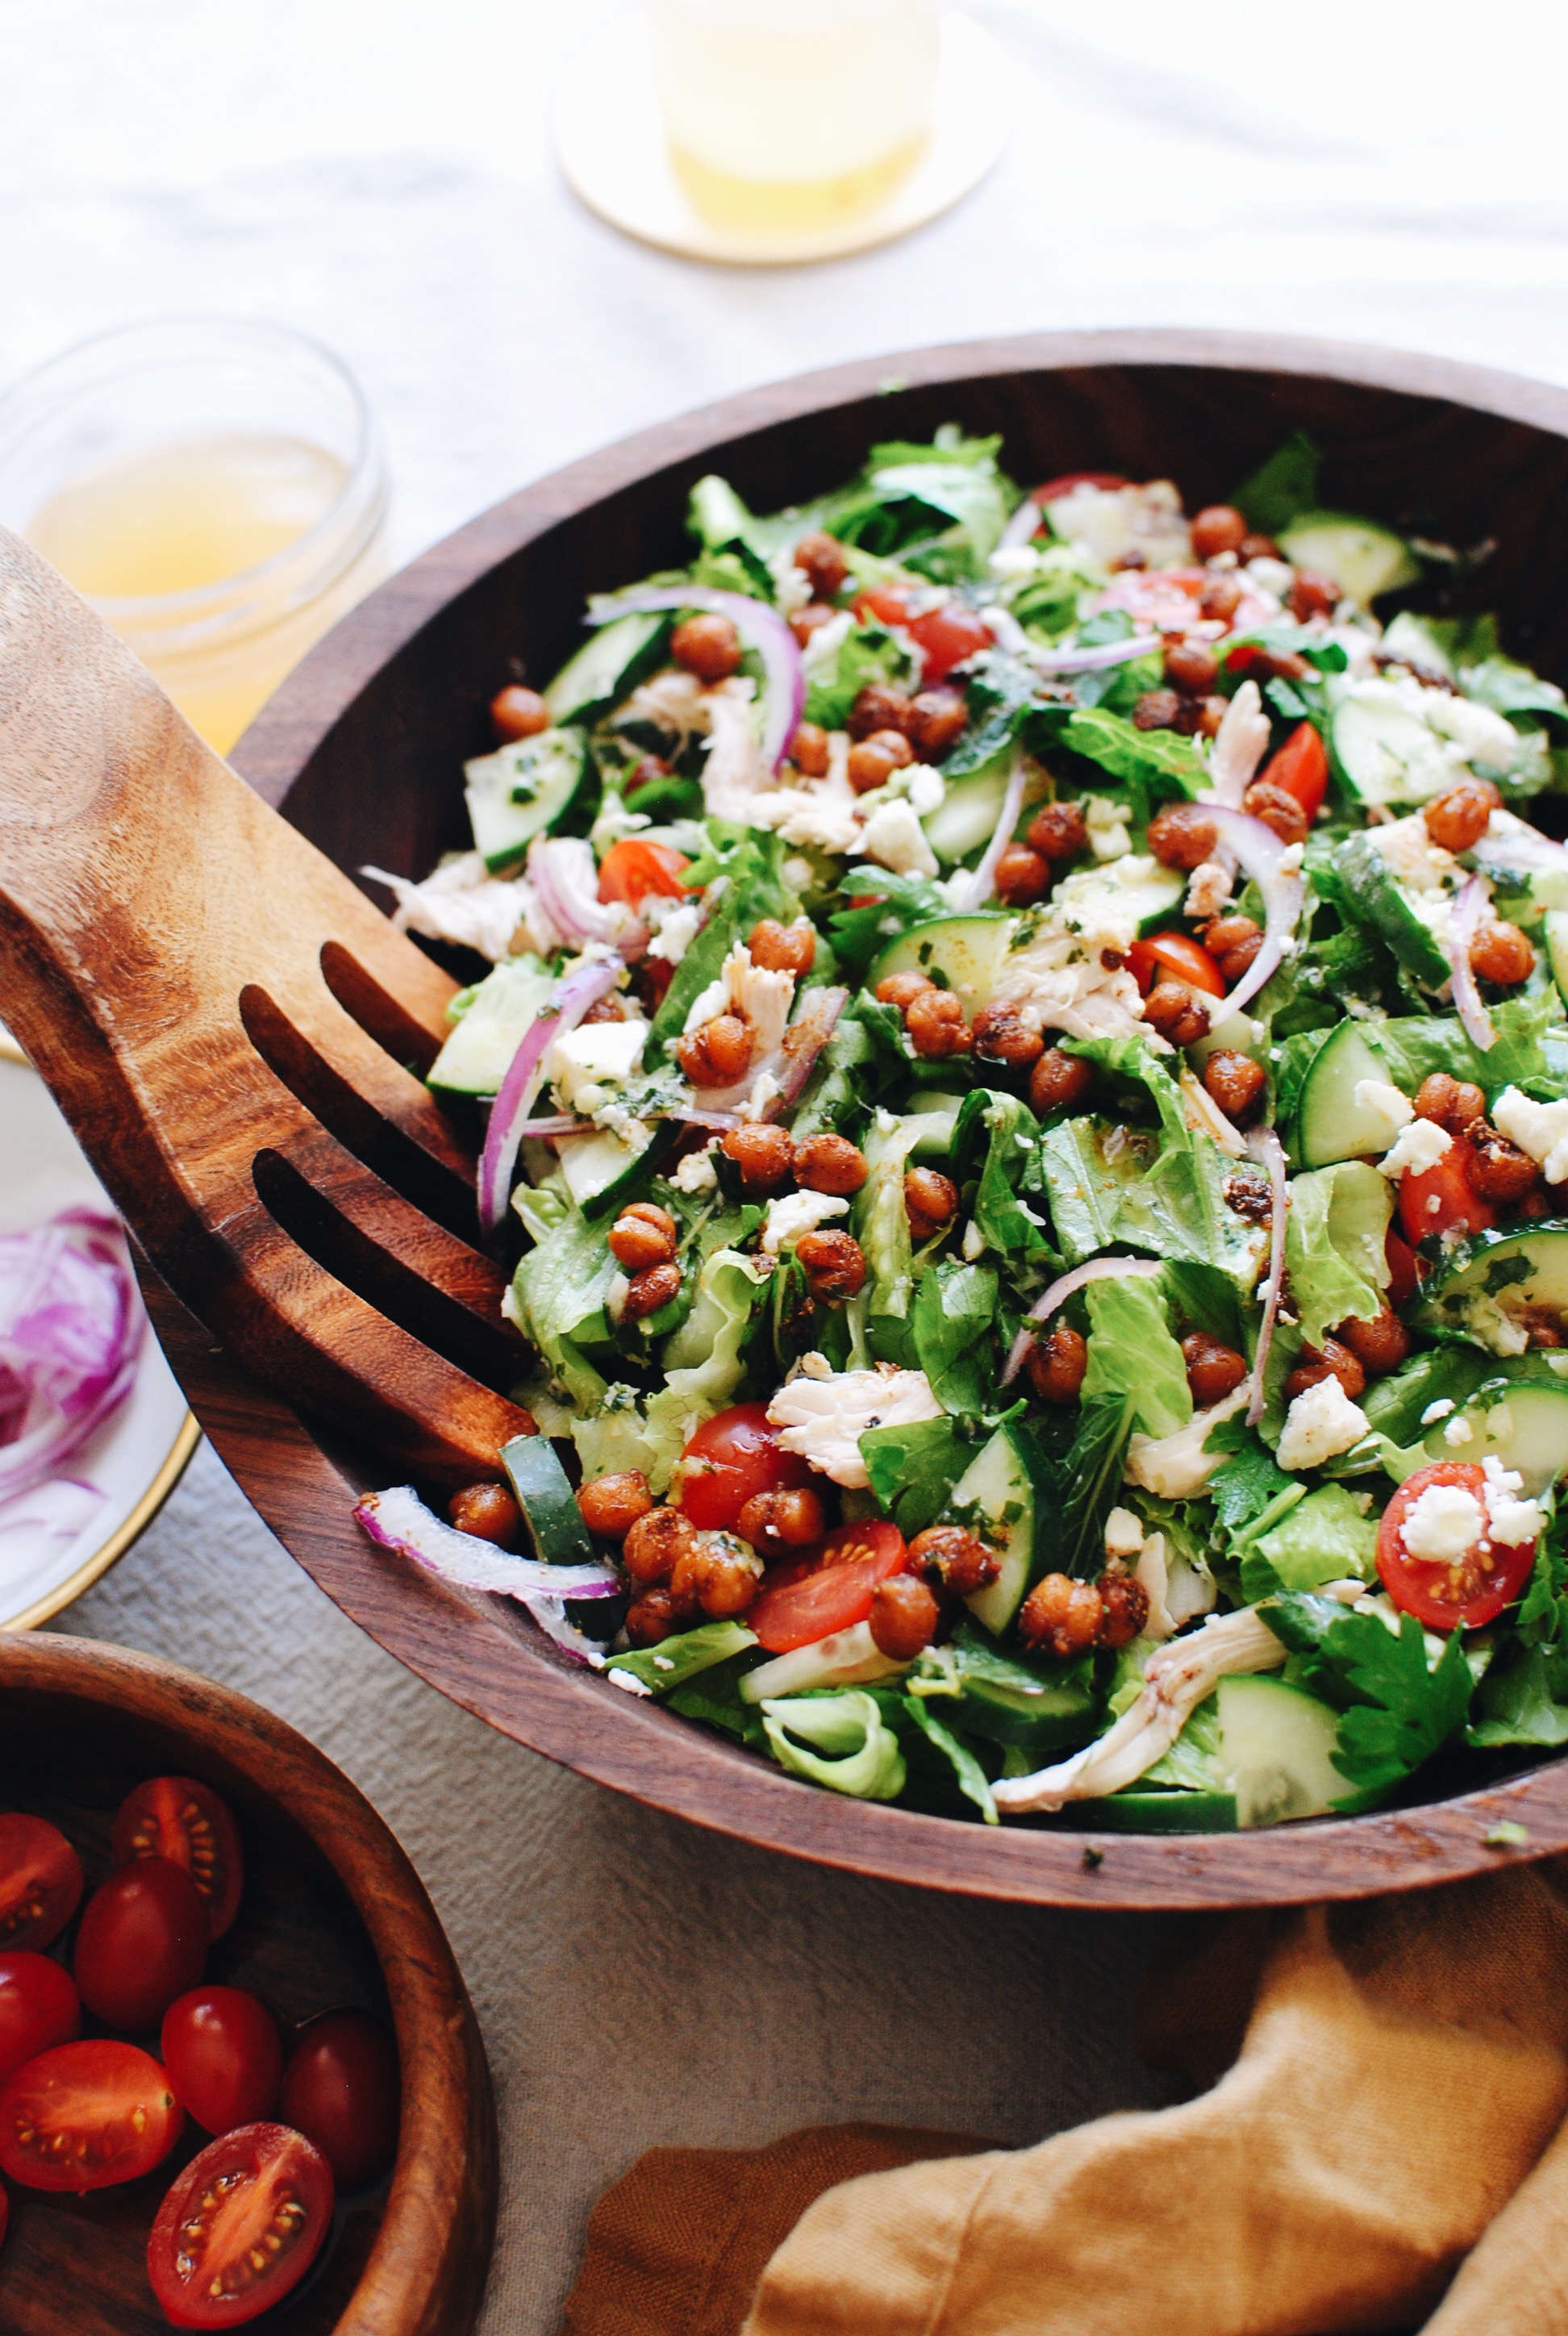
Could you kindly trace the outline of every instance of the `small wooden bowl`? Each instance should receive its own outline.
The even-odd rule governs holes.
[[[0,1637],[0,1804],[50,1817],[82,1853],[89,1891],[108,1874],[112,1817],[125,1794],[144,1776],[189,1774],[215,1786],[233,1808],[244,1837],[248,1881],[238,1920],[209,1956],[208,1978],[255,1989],[287,2026],[344,2002],[392,2018],[401,2058],[403,2102],[398,2158],[387,2183],[339,2206],[338,2227],[300,2290],[256,2324],[301,2336],[466,2336],[479,2310],[492,2243],[496,2202],[496,2130],[488,2066],[463,1984],[427,1895],[395,1839],[360,1793],[303,1737],[250,1700],[158,1659],[63,1636]],[[146,2281],[146,2246],[155,2213],[174,2174],[209,2138],[190,2126],[178,2152],[142,2180],[78,2199],[9,2185],[10,2224],[0,2253],[0,2327],[6,2336],[166,2336],[167,2323]]]
[[[1508,647],[1558,680],[1568,680],[1568,391],[1442,361],[1306,340],[1172,330],[1036,336],[920,350],[800,377],[665,423],[593,456],[499,504],[397,575],[332,632],[285,686],[235,751],[236,767],[341,867],[424,874],[443,850],[468,844],[458,770],[489,743],[485,705],[507,678],[545,679],[581,639],[585,598],[687,558],[687,497],[705,472],[722,472],[756,511],[806,501],[852,473],[876,441],[929,438],[943,422],[1003,436],[1007,466],[1025,482],[1104,468],[1179,482],[1190,510],[1220,499],[1298,427],[1323,449],[1328,500],[1466,550],[1495,539],[1495,552],[1462,586],[1456,607],[1496,609]],[[1568,1763],[1525,1766],[1478,1787],[1428,1777],[1418,1806],[1227,1836],[1096,1835],[1089,1810],[1066,1825],[983,1827],[825,1793],[569,1663],[531,1628],[371,1549],[349,1514],[366,1463],[237,1373],[188,1314],[155,1290],[149,1298],[176,1372],[227,1463],[274,1530],[331,1596],[401,1660],[505,1733],[599,1781],[745,1839],[866,1874],[1003,1898],[1124,1908],[1280,1903],[1365,1894],[1453,1880],[1511,1856],[1568,1850]],[[1503,1820],[1528,1829],[1524,1849],[1488,1842]]]

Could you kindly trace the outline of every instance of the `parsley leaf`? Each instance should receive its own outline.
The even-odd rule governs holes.
[[[1341,1709],[1339,1741],[1332,1760],[1354,1788],[1338,1806],[1388,1792],[1438,1751],[1465,1723],[1475,1684],[1458,1631],[1448,1637],[1436,1668],[1428,1669],[1425,1633],[1414,1616],[1402,1615],[1397,1637],[1377,1615],[1348,1612],[1335,1601],[1308,1593],[1285,1594],[1261,1610],[1264,1620],[1292,1652],[1306,1657],[1301,1683]]]

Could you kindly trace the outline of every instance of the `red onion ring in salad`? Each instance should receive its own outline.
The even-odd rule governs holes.
[[[512,1597],[524,1606],[546,1635],[575,1659],[597,1667],[604,1660],[603,1650],[573,1626],[564,1613],[564,1601],[601,1601],[619,1594],[623,1585],[609,1565],[554,1565],[505,1552],[493,1544],[448,1526],[425,1506],[410,1485],[365,1494],[354,1508],[355,1517],[373,1543],[407,1556],[451,1586]]]
[[[1051,676],[1106,669],[1163,648],[1161,635],[1141,633],[1121,640],[1084,647],[1031,647],[1027,653],[1028,662],[1040,673]]]
[[[1485,875],[1474,874],[1467,879],[1456,898],[1449,930],[1449,954],[1452,971],[1452,994],[1455,1009],[1466,1035],[1480,1052],[1489,1051],[1496,1038],[1489,1015],[1479,995],[1471,961],[1471,952],[1479,919],[1490,898],[1490,886]]]
[[[131,1388],[145,1331],[145,1319],[121,1224],[108,1212],[76,1206],[38,1227],[0,1237],[0,1501],[33,1490],[54,1475],[61,1462],[78,1450],[119,1406]]]
[[[1021,753],[1016,755],[995,829],[981,861],[974,871],[962,906],[970,910],[978,910],[992,898],[996,869],[1002,853],[1012,838],[1021,812],[1027,778],[1027,764]],[[955,900],[955,910],[961,905]]]
[[[1258,882],[1263,896],[1267,920],[1262,947],[1235,988],[1212,1010],[1215,1025],[1239,1010],[1261,991],[1284,958],[1286,945],[1293,936],[1304,899],[1304,884],[1298,871],[1283,871],[1280,865],[1287,848],[1265,823],[1243,812],[1213,802],[1202,805],[1220,840],[1242,869]]]
[[[526,871],[541,910],[564,947],[579,949],[592,940],[612,944],[624,957],[637,957],[646,948],[648,937],[646,928],[629,920],[622,903],[602,903],[598,894],[598,874],[590,844],[581,838],[539,836],[530,846]]]
[[[1119,1278],[1154,1278],[1164,1270],[1164,1260],[1101,1256],[1089,1260],[1050,1284],[1030,1309],[1027,1320],[1030,1323],[1043,1322],[1079,1289],[1097,1280]],[[1035,1341],[1031,1330],[1022,1329],[1015,1338],[1000,1379],[1003,1386],[1011,1385]]]
[[[1258,1131],[1247,1138],[1248,1154],[1267,1171],[1271,1186],[1271,1240],[1269,1269],[1263,1294],[1263,1311],[1252,1374],[1252,1391],[1246,1416],[1247,1426],[1256,1426],[1265,1408],[1265,1370],[1279,1311],[1283,1284],[1288,1192],[1286,1162],[1278,1136],[1271,1131]]]
[[[520,1138],[548,1138],[592,1133],[595,1123],[565,1114],[528,1120],[518,1125],[516,1132]]]
[[[624,615],[689,608],[721,615],[731,620],[745,645],[755,650],[764,665],[767,699],[760,755],[766,772],[777,771],[801,723],[805,699],[805,678],[800,648],[785,619],[772,607],[749,596],[690,584],[627,593],[597,601],[587,621],[597,628]]]
[[[599,962],[577,968],[560,982],[521,1040],[492,1105],[479,1170],[478,1197],[481,1223],[486,1231],[493,1231],[504,1220],[518,1150],[543,1077],[542,1060],[552,1041],[575,1028],[591,1006],[614,989],[626,966],[618,955],[610,955]]]

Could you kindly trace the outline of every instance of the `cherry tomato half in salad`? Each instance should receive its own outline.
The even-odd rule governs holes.
[[[747,1501],[758,1494],[798,1488],[809,1482],[810,1470],[804,1460],[781,1447],[779,1430],[768,1423],[765,1401],[730,1406],[700,1426],[686,1446],[681,1464],[679,1506],[697,1529],[732,1530]]]
[[[125,2041],[100,2039],[69,2042],[46,2050],[22,2065],[0,2088],[0,2169],[23,2186],[51,2192],[80,2194],[139,2178],[161,2163],[178,2140],[185,2119],[162,2068],[150,2054]]]
[[[277,2024],[266,2005],[256,1995],[235,1987],[216,1986],[196,1989],[176,1999],[164,2015],[160,2036],[164,2062],[176,2098],[197,2124],[214,2136],[271,2117],[278,2109],[283,2066],[282,2044]]]
[[[21,1813],[0,1814],[0,1950],[40,1950],[53,1942],[74,1913],[83,1893],[83,1875],[80,1859],[63,1834],[46,1820]]]
[[[326,2012],[305,2026],[288,2058],[282,2088],[282,2114],[324,2153],[342,2190],[361,2189],[387,2171],[395,2157],[400,2119],[400,2083],[395,2043],[385,2025],[361,2011],[346,2009]]]
[[[206,1903],[185,1869],[166,1860],[147,1857],[120,1869],[89,1899],[77,1932],[73,1960],[74,1979],[87,2010],[110,2027],[141,2033],[157,2027],[172,2002],[191,1989],[201,1977],[209,1942]]]
[[[1325,799],[1329,774],[1327,754],[1320,734],[1311,722],[1302,721],[1259,774],[1260,783],[1279,786],[1292,795],[1309,820],[1314,817]]]
[[[1420,1268],[1415,1251],[1390,1226],[1385,1237],[1385,1251],[1389,1271],[1388,1294],[1390,1306],[1398,1311],[1414,1300],[1420,1289]]]
[[[862,1622],[869,1619],[877,1583],[905,1570],[908,1548],[897,1526],[881,1519],[836,1528],[821,1544],[813,1569],[803,1578],[765,1582],[745,1620],[769,1653],[784,1653]],[[785,1573],[794,1575],[798,1567],[786,1561]]]
[[[601,862],[599,876],[599,898],[603,903],[622,902],[635,909],[643,900],[654,895],[678,899],[685,891],[684,874],[692,862],[674,848],[634,836],[615,842]]]
[[[44,2050],[76,2039],[80,2033],[81,2008],[78,1991],[68,1972],[54,1960],[34,1952],[0,1955],[0,2080]]]
[[[1198,941],[1178,931],[1168,931],[1134,941],[1128,955],[1128,965],[1145,996],[1162,975],[1168,975],[1195,989],[1217,998],[1225,995],[1225,984],[1215,960]]]
[[[874,589],[860,595],[853,605],[858,618],[872,616],[882,623],[905,629],[921,651],[925,684],[940,684],[956,666],[994,645],[991,632],[978,614],[961,602],[949,599],[921,610],[910,591],[891,587]]]
[[[165,1859],[185,1868],[208,1904],[210,1936],[215,1940],[226,1932],[235,1919],[243,1886],[244,1859],[238,1826],[226,1804],[213,1789],[190,1777],[173,1776],[149,1779],[130,1795],[116,1815],[112,1840],[112,1859],[117,1868],[138,1859]]]
[[[1511,1545],[1489,1540],[1485,1530],[1486,1479],[1480,1465],[1445,1460],[1417,1470],[1398,1490],[1380,1520],[1376,1559],[1380,1578],[1394,1604],[1432,1630],[1475,1629],[1490,1621],[1522,1592],[1534,1563],[1536,1542]],[[1479,1511],[1481,1530],[1473,1547],[1455,1561],[1425,1559],[1411,1555],[1404,1536],[1408,1517],[1423,1493],[1432,1486],[1455,1486],[1471,1494]]]
[[[1399,1181],[1399,1220],[1406,1238],[1413,1247],[1430,1235],[1456,1231],[1471,1234],[1495,1226],[1497,1211],[1472,1189],[1466,1171],[1464,1146],[1455,1143],[1432,1168],[1419,1172],[1407,1171]]]
[[[331,2226],[336,2193],[330,2166],[305,2136],[280,2125],[255,2121],[210,2143],[177,2175],[160,2208],[148,2245],[148,2273],[155,2297],[173,2326],[218,2331],[248,2323],[287,2294],[309,2270]]]

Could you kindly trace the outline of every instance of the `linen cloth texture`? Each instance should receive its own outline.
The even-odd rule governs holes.
[[[1426,2336],[1568,2336],[1568,1860],[1365,1904],[1189,1924],[1151,1989],[1141,2029],[1144,2053],[1208,2091],[1166,2109],[1107,2116],[1031,2148],[1001,2151],[960,2136],[862,2126],[809,2129],[757,2152],[657,2150],[640,2159],[596,2209],[564,2336],[1124,2336],[1155,2326],[1163,2336],[1324,2336],[1426,2327]]]

